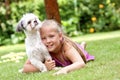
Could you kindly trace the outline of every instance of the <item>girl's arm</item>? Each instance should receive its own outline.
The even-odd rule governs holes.
[[[63,68],[54,74],[54,75],[65,74],[72,71],[77,70],[84,67],[85,65],[85,64],[82,58],[78,52],[75,48],[71,47],[72,48],[67,49],[64,55],[72,62],[72,64]]]

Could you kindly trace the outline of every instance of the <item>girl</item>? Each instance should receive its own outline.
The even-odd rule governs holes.
[[[80,45],[72,41],[62,33],[61,26],[54,20],[45,20],[45,22],[44,20],[40,29],[40,32],[43,43],[44,43],[53,59],[54,60],[49,60],[45,61],[45,65],[49,71],[50,70],[51,70],[55,68],[55,66],[59,67],[63,67],[55,73],[53,74],[56,75],[63,74],[67,74],[69,72],[80,69],[84,67],[86,62],[92,60],[94,60],[94,56],[89,55],[84,49],[86,45],[84,41],[81,45]],[[33,66],[28,59],[24,66],[24,72],[35,72],[39,70]]]

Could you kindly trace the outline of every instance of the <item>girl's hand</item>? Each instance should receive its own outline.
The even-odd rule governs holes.
[[[67,74],[67,70],[63,69],[60,70],[52,75],[55,75],[53,76],[63,74]]]
[[[53,60],[47,60],[45,61],[45,65],[48,71],[49,70],[53,70],[51,69],[55,68],[55,61]]]

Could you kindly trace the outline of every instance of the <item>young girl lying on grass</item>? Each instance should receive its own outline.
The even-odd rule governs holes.
[[[86,63],[87,62],[91,60],[94,60],[94,56],[89,55],[85,50],[86,44],[85,42],[82,42],[81,45],[77,43],[74,42],[67,37],[62,33],[61,26],[54,20],[47,20],[43,21],[40,31],[41,37],[43,42],[47,48],[49,52],[52,57],[53,60],[48,60],[44,62],[46,63],[44,63],[48,70],[52,70],[53,69],[57,66],[58,67],[63,67],[55,73],[53,74],[56,75],[63,74],[67,74],[69,72],[80,69],[84,67]],[[38,69],[31,64],[29,60],[27,60],[24,66],[24,67],[23,71],[27,73],[28,72],[34,72],[39,71]]]

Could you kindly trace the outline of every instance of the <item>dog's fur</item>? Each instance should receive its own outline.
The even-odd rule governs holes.
[[[31,13],[28,13],[24,15],[23,16],[18,23],[16,31],[17,30],[19,32],[24,30],[24,31],[26,35],[25,44],[26,48],[26,52],[29,59],[32,65],[33,65],[37,68],[42,72],[48,71],[47,70],[47,69],[45,65],[42,63],[46,60],[52,59],[51,58],[51,56],[49,54],[47,49],[43,43],[42,43],[39,31],[37,30],[39,30],[41,25],[41,21],[39,20],[37,16]],[[23,70],[20,71],[23,72]]]

